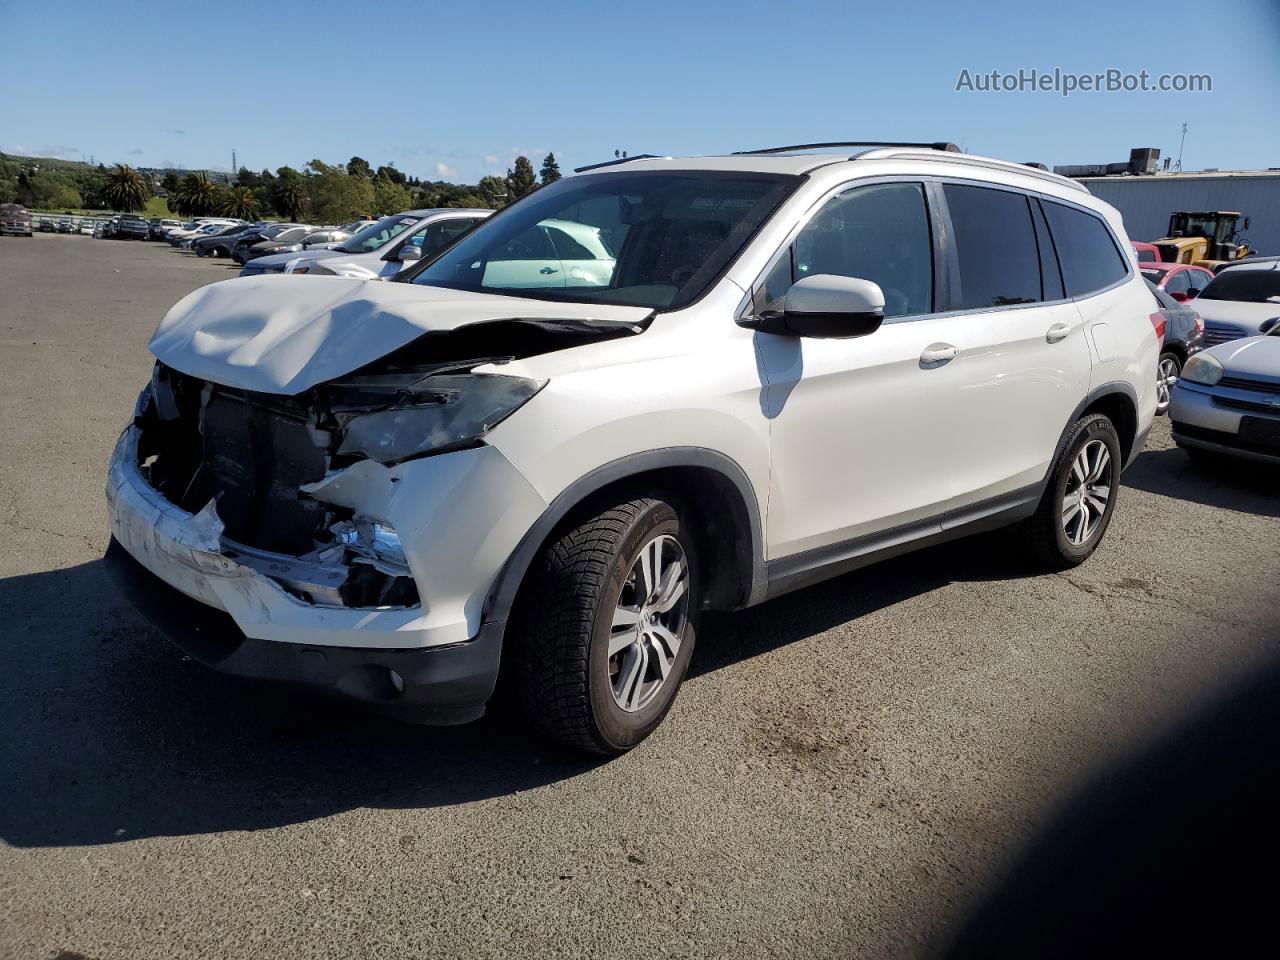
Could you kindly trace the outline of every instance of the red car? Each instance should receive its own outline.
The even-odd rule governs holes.
[[[1142,275],[1158,288],[1163,290],[1179,302],[1184,302],[1199,295],[1213,278],[1212,273],[1205,268],[1183,264],[1169,263],[1141,263],[1140,267]]]
[[[1162,262],[1162,258],[1159,250],[1154,244],[1136,241],[1131,243],[1139,264],[1158,263]]]

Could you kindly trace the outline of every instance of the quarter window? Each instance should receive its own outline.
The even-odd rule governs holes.
[[[792,282],[807,276],[823,274],[862,278],[877,283],[885,295],[885,317],[925,314],[932,311],[933,279],[931,234],[922,185],[914,183],[890,183],[857,187],[831,199],[817,212],[767,274],[757,295],[757,308],[776,309]]]
[[[1043,204],[1063,273],[1067,295],[1074,297],[1084,296],[1122,280],[1128,273],[1126,261],[1122,257],[1109,229],[1099,217],[1059,203],[1047,201]]]
[[[959,269],[959,290],[953,291],[952,309],[972,309],[1038,302],[1042,299],[1040,256],[1028,200],[1024,195],[990,188],[945,184],[943,188],[953,227],[955,251]]]
[[[1169,294],[1180,293],[1187,293],[1190,287],[1190,275],[1188,271],[1182,270],[1173,272],[1168,278],[1164,288]]]

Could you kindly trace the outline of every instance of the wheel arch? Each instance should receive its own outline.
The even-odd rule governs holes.
[[[1125,467],[1129,465],[1138,448],[1138,396],[1132,385],[1124,381],[1113,381],[1095,387],[1077,407],[1063,429],[1050,464],[1056,463],[1069,438],[1073,426],[1082,417],[1096,413],[1106,415],[1115,426],[1121,446],[1122,457]]]
[[[550,540],[583,515],[633,495],[667,496],[697,530],[708,584],[704,603],[712,609],[737,609],[762,600],[766,583],[763,555],[763,529],[758,501],[747,474],[735,461],[717,451],[693,446],[661,449],[624,457],[592,470],[558,494],[513,551],[487,595],[482,619],[486,622],[507,621],[530,566]]]

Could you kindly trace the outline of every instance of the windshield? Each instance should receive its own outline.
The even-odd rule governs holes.
[[[564,179],[537,191],[506,211],[480,225],[413,275],[410,282],[454,289],[585,303],[609,303],[675,310],[697,299],[719,276],[801,179],[793,176],[717,171],[659,171],[599,174]]]
[[[290,243],[298,240],[312,232],[312,228],[300,227],[295,227],[276,234],[270,238],[280,243]]]
[[[336,250],[340,252],[355,254],[372,252],[387,244],[410,227],[419,222],[421,218],[410,215],[399,214],[385,217],[365,227],[343,242]]]
[[[1280,271],[1269,269],[1239,269],[1224,272],[1215,277],[1200,294],[1201,299],[1260,303],[1270,301],[1280,303]]]

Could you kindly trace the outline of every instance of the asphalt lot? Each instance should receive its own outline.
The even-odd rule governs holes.
[[[66,958],[530,956],[917,956],[942,939],[1068,793],[1184,713],[1279,653],[1280,484],[1259,472],[1199,473],[1171,444],[1164,420],[1129,473],[1108,538],[1091,562],[1064,575],[1032,576],[1001,535],[932,549],[704,625],[688,683],[663,728],[633,754],[605,763],[566,756],[530,739],[505,715],[460,729],[419,729],[221,677],[182,659],[113,593],[97,562],[107,542],[102,487],[107,457],[150,367],[145,343],[164,310],[186,292],[235,271],[158,244],[43,235],[0,239],[0,782],[0,958]]]

